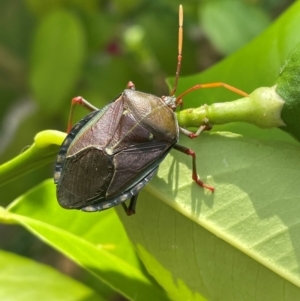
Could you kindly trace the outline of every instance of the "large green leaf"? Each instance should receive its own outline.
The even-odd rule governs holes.
[[[298,300],[300,296],[300,280],[299,265],[300,243],[298,238],[300,231],[300,186],[296,183],[300,176],[300,147],[280,142],[265,142],[225,133],[219,134],[203,134],[200,140],[190,142],[186,137],[180,141],[197,152],[198,164],[202,180],[214,186],[217,190],[213,194],[198,187],[191,179],[191,159],[174,150],[161,164],[156,178],[146,188],[140,197],[136,217],[126,218],[120,208],[119,215],[148,270],[176,300],[187,300],[194,294],[199,293],[211,300],[235,300],[235,296],[244,296],[240,300]]]
[[[51,268],[28,259],[0,250],[0,299],[3,300],[23,301],[42,300],[46,301],[61,300],[79,301],[88,300],[92,301],[96,300],[100,301],[105,299],[98,295],[89,288],[78,282],[63,275]]]
[[[22,225],[38,237],[70,258],[75,262],[91,272],[100,280],[132,300],[166,300],[164,293],[154,280],[145,272],[132,247],[115,212],[111,210],[101,213],[91,214],[78,211],[68,211],[61,208],[56,201],[55,192],[55,186],[52,180],[45,182],[21,197],[9,206],[6,210],[0,207],[0,221],[8,223],[18,223]]]

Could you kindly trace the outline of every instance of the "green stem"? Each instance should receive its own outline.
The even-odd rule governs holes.
[[[50,130],[38,132],[34,139],[34,142],[31,146],[18,156],[0,166],[0,185],[3,185],[10,181],[15,179],[23,175],[48,163],[54,160],[60,146],[61,145],[66,134],[58,131]]]
[[[283,126],[285,125],[281,118],[281,113],[284,102],[280,96],[275,92],[275,86],[271,88],[267,87],[262,87],[257,89],[248,96],[231,102],[215,103],[211,105],[204,105],[198,108],[194,109],[193,108],[180,111],[176,113],[179,125],[184,128],[193,127],[198,127],[201,125],[210,125],[223,124],[233,122],[245,122],[250,123],[262,128],[269,128]]]

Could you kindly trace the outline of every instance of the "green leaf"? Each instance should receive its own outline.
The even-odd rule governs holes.
[[[40,264],[28,259],[0,250],[0,300],[7,300],[22,301],[31,300],[42,300],[46,301],[61,300],[79,301],[86,300],[105,300],[89,288],[78,282],[64,275],[45,265]]]
[[[205,32],[209,37],[210,40],[216,48],[216,49],[222,53],[228,54],[238,49],[264,30],[269,25],[270,21],[267,15],[258,7],[244,1],[235,0],[223,0],[215,1],[206,1],[204,5],[200,6],[199,15],[202,26]]]
[[[243,137],[229,133],[218,133],[210,134],[204,133],[197,141],[182,137],[180,143],[195,150],[201,178],[204,182],[214,186],[216,190],[213,194],[196,185],[191,178],[191,158],[174,151],[161,163],[158,174],[142,192],[138,201],[136,216],[128,218],[122,213],[122,208],[118,208],[119,215],[130,237],[147,269],[175,300],[197,300],[197,294],[204,296],[209,300],[235,300],[237,295],[244,301],[262,300],[267,301],[299,300],[300,296],[300,275],[298,267],[300,248],[299,232],[300,228],[300,187],[297,182],[300,177],[300,147],[280,142],[260,141]]]
[[[116,214],[113,210],[92,214],[74,210],[69,211],[62,208],[58,205],[55,195],[55,186],[52,180],[45,182],[21,197],[9,206],[9,208],[0,210],[0,221],[8,223],[18,223],[22,225],[35,235],[67,256],[84,268],[88,270],[95,276],[108,285],[118,291],[131,300],[167,300],[163,291],[151,277],[145,272],[132,247]]]
[[[71,13],[63,10],[57,10],[47,15],[40,25],[35,37],[32,53],[30,75],[30,82],[33,93],[36,99],[40,101],[43,108],[49,112],[53,112],[60,107],[60,103],[68,98],[78,78],[85,55],[85,34],[78,18]]]

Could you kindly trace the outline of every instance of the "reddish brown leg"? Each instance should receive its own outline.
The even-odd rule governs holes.
[[[74,97],[71,102],[71,106],[68,123],[67,133],[69,133],[73,126],[73,119],[75,108],[76,105],[80,105],[91,111],[95,111],[99,109],[98,108],[94,106],[87,101],[83,98],[80,96],[76,96],[78,97]]]
[[[94,106],[86,100],[80,96],[76,96],[78,97],[74,97],[71,102],[71,106],[68,123],[67,132],[68,133],[69,133],[73,126],[73,118],[76,105],[80,105],[91,111],[95,111],[99,109],[98,108]],[[129,81],[127,85],[127,88],[133,90],[135,90],[135,86],[133,82]]]
[[[247,93],[243,91],[225,83],[221,82],[213,82],[215,83],[202,84],[198,84],[190,88],[184,92],[176,98],[176,104],[182,106],[182,98],[186,95],[195,90],[207,88],[213,88],[222,87],[235,93],[242,96],[247,97],[248,95]]]
[[[184,128],[179,128],[181,133],[185,135],[191,139],[193,139],[199,136],[202,131],[208,131],[212,129],[212,126],[208,125],[202,125],[198,128],[197,132],[192,132]]]
[[[177,150],[188,155],[192,156],[192,170],[193,168],[192,175],[192,179],[200,186],[208,189],[212,192],[214,192],[215,188],[202,182],[198,176],[197,172],[196,163],[196,155],[194,151],[193,150],[183,146],[177,144],[173,147],[176,151]]]

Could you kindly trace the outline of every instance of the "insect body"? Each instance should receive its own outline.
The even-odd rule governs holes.
[[[208,125],[201,126],[196,133],[191,132],[179,127],[174,111],[182,102],[182,97],[191,91],[202,88],[218,87],[222,86],[238,93],[245,93],[223,83],[215,83],[203,85],[196,85],[177,97],[175,95],[181,64],[182,32],[183,15],[182,6],[180,6],[179,21],[179,40],[178,59],[175,84],[170,96],[160,97],[136,91],[133,83],[129,82],[127,87],[115,101],[100,110],[89,103],[81,97],[75,97],[72,101],[68,127],[68,134],[60,149],[55,166],[54,180],[57,185],[57,199],[62,207],[72,209],[81,209],[85,211],[100,211],[122,203],[127,215],[135,214],[135,207],[139,191],[149,182],[154,175],[159,165],[172,148],[191,156],[193,167],[192,178],[198,185],[214,191],[213,187],[205,184],[198,178],[196,167],[196,154],[190,149],[177,144],[180,132],[192,138],[197,137],[202,130],[209,129]],[[77,103],[92,111],[92,112],[72,127],[72,123],[74,108]],[[124,202],[130,198],[130,203],[128,208]]]
[[[179,130],[175,114],[162,99],[153,95],[135,91],[133,85],[130,89],[126,89],[115,101],[104,108],[91,113],[71,129],[60,150],[55,168],[55,181],[57,185],[57,196],[60,204],[66,208],[78,208],[88,211],[93,211],[106,209],[123,202],[129,198],[136,198],[139,190],[152,178],[159,164],[178,140]]]

